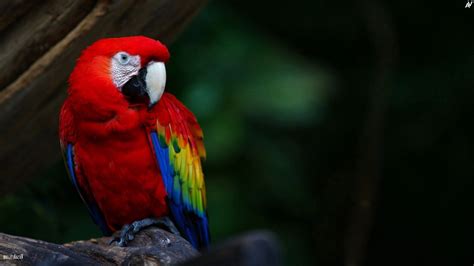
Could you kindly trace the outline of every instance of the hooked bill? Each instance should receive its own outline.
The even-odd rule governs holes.
[[[150,105],[155,104],[161,97],[164,92],[166,81],[166,71],[164,63],[160,62],[155,62],[153,61],[148,64],[147,69],[147,74],[145,78],[146,90],[150,100]]]

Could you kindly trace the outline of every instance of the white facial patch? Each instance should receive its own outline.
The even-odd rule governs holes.
[[[153,61],[148,64],[147,68],[147,72],[145,80],[146,82],[146,88],[150,101],[150,105],[155,104],[161,97],[164,92],[165,87],[166,83],[166,71],[164,63],[160,62],[155,62]]]
[[[125,52],[119,52],[111,58],[111,70],[112,80],[119,90],[132,76],[137,75],[140,68],[140,58],[138,55],[132,56]]]

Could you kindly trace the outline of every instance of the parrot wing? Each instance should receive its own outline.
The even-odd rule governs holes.
[[[78,170],[77,159],[74,154],[74,145],[75,139],[74,135],[73,118],[68,109],[68,102],[66,101],[61,110],[59,126],[60,136],[60,144],[68,175],[74,187],[87,207],[90,215],[95,223],[97,224],[104,235],[110,235],[111,232],[106,222],[104,217],[99,208],[87,185]]]
[[[150,137],[166,189],[168,206],[170,210],[170,214],[178,229],[195,248],[205,247],[209,244],[210,238],[206,205],[206,193],[201,161],[206,156],[203,141],[203,133],[194,115],[180,102],[171,94],[165,93],[153,109],[156,114],[156,126],[152,127]]]

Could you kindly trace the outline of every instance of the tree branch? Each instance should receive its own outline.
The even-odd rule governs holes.
[[[171,265],[179,264],[197,266],[202,265],[211,266],[215,265],[242,266],[276,266],[281,265],[280,250],[278,242],[273,234],[265,231],[255,231],[231,239],[206,251],[202,255],[197,251],[184,239],[156,227],[149,227],[139,232],[127,247],[119,247],[115,245],[108,245],[112,237],[105,237],[83,241],[78,241],[60,245],[37,240],[0,233],[0,264],[25,265]]]
[[[135,239],[129,243],[128,247],[119,247],[115,245],[109,245],[110,237],[106,237],[84,241],[79,241],[68,243],[63,245],[55,244],[23,237],[13,236],[0,233],[0,264],[7,263],[26,265],[35,265],[39,264],[44,265],[104,265],[152,265],[175,264],[183,262],[199,255],[199,252],[194,249],[187,241],[182,238],[155,227],[149,227],[137,234]]]
[[[371,232],[376,203],[378,186],[381,178],[381,170],[383,151],[383,144],[384,122],[387,108],[386,97],[389,89],[386,83],[394,66],[398,53],[395,34],[392,28],[391,18],[382,4],[371,0],[361,0],[361,7],[367,23],[367,29],[373,42],[376,61],[375,66],[375,73],[370,90],[369,108],[364,126],[361,134],[359,150],[358,171],[355,178],[354,206],[352,208],[351,218],[347,230],[345,242],[345,265],[350,266],[363,265]]]

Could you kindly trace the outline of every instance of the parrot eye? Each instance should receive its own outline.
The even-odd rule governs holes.
[[[127,53],[123,52],[117,54],[118,60],[120,64],[125,65],[129,63],[130,61],[130,57]]]
[[[139,55],[131,55],[124,51],[120,51],[114,55],[111,59],[111,77],[118,89],[125,84],[133,75],[137,75],[140,68],[140,59]]]

